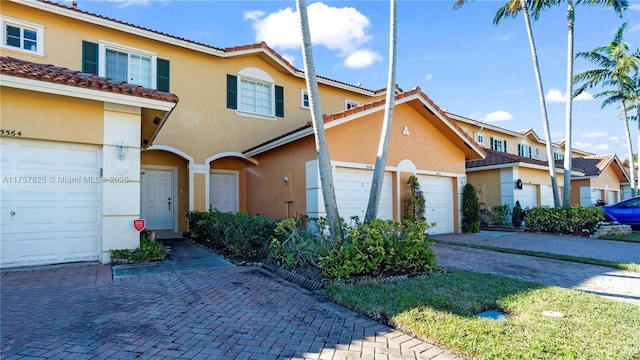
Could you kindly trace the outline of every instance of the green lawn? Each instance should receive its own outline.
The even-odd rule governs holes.
[[[640,233],[633,233],[628,235],[610,236],[604,236],[597,239],[609,240],[612,240],[630,242],[636,242],[640,243]]]
[[[503,277],[462,271],[454,271],[447,273],[437,273],[426,279],[371,285],[333,285],[328,287],[326,294],[330,299],[373,318],[389,322],[398,329],[429,339],[457,352],[480,359],[640,359],[640,306],[604,299],[596,295],[554,287],[548,287]],[[497,321],[474,316],[480,312],[489,309],[500,309],[508,314],[509,321]],[[544,310],[557,311],[566,314],[564,318],[549,317],[541,314]]]
[[[436,239],[433,239],[434,242],[443,244],[481,249],[499,252],[524,255],[559,260],[569,261],[578,263],[603,266],[623,270],[635,272],[640,272],[640,264],[630,263],[621,263],[613,261],[560,254],[528,250],[505,248],[484,245],[470,244],[452,241]]]

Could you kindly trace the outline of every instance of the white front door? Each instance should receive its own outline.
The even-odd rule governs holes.
[[[215,171],[210,174],[210,204],[211,208],[222,212],[237,212],[239,209],[238,197],[239,199],[238,188],[238,172],[229,172]]]
[[[48,264],[78,261],[99,260],[100,253],[102,209],[102,183],[96,180],[100,174],[101,152],[98,146],[20,139],[3,138],[0,141],[0,173],[1,177],[0,212],[0,267],[8,267],[41,264]]]
[[[166,169],[153,169],[145,168],[141,176],[141,217],[146,220],[146,229],[151,230],[174,230],[174,213],[177,202],[174,198],[174,170]]]

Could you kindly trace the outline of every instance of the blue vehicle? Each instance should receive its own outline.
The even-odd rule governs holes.
[[[640,196],[619,202],[613,205],[601,207],[604,211],[606,217],[612,221],[622,224],[630,225],[634,228],[640,228]]]

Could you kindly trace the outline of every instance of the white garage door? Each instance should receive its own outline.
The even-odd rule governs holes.
[[[454,204],[453,183],[452,178],[448,177],[424,175],[418,175],[420,186],[426,201],[426,205],[425,216],[428,223],[436,222],[436,227],[428,229],[428,233],[435,234],[454,233]]]
[[[97,179],[100,169],[100,148],[95,146],[16,139],[2,138],[0,145],[1,173],[0,267],[5,267],[93,260],[99,260],[101,231],[101,185]]]
[[[532,208],[537,207],[537,185],[524,184],[522,189],[515,189],[516,199],[520,202],[521,208],[525,209],[528,208]],[[551,201],[553,201],[553,197],[551,197]]]
[[[351,216],[358,216],[361,223],[364,219],[369,199],[372,179],[373,171],[364,169],[340,168],[336,168],[334,182],[338,208],[341,217],[349,223]],[[391,173],[386,172],[384,177],[377,217],[384,220],[393,220],[393,213],[392,178]]]

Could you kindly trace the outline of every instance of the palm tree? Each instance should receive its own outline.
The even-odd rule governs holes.
[[[390,38],[389,57],[388,78],[384,117],[380,140],[377,154],[370,193],[369,200],[365,217],[365,222],[368,222],[376,218],[379,204],[388,150],[389,141],[391,133],[392,122],[395,98],[396,78],[397,18],[397,8],[395,0],[390,0]]]
[[[637,135],[638,145],[640,148],[640,68],[635,73],[631,79],[632,80],[630,85],[628,97],[628,105],[627,110],[630,111],[634,109],[636,110],[636,116],[629,116],[629,121],[637,121],[638,127],[638,131]],[[635,187],[636,194],[640,194],[640,174],[638,174],[636,183],[630,186]],[[640,49],[637,49],[633,56],[640,57]],[[636,160],[635,164],[640,164],[640,160],[638,160],[638,154],[636,154]]]
[[[302,47],[305,77],[309,96],[309,106],[311,110],[311,118],[314,132],[320,177],[330,235],[334,239],[342,238],[342,229],[335,194],[335,189],[328,147],[326,140],[321,106],[315,67],[312,50],[312,45],[309,27],[306,0],[296,0],[296,4],[299,22],[302,35]]]
[[[531,26],[531,17],[529,13],[529,3],[531,2],[535,5],[533,8],[533,14],[537,19],[540,10],[555,0],[509,0],[505,5],[498,9],[492,23],[498,25],[505,16],[509,16],[514,17],[521,12],[523,13],[526,28],[528,36],[535,76],[537,84],[543,127],[546,139],[546,145],[548,164],[554,200],[554,206],[559,208],[560,202],[555,167],[555,162],[552,153],[552,146],[550,134],[549,124],[542,80],[538,63],[537,52]],[[457,0],[454,6],[454,10],[465,4],[468,0]]]
[[[582,58],[598,66],[598,68],[580,73],[574,76],[574,83],[584,83],[574,91],[573,96],[577,96],[586,90],[598,86],[611,88],[598,93],[593,97],[604,98],[602,108],[612,104],[619,104],[625,131],[630,167],[631,194],[635,197],[635,169],[627,109],[627,103],[632,97],[630,89],[636,89],[638,85],[631,76],[640,66],[640,57],[636,54],[629,54],[629,45],[623,41],[624,32],[628,27],[628,23],[626,22],[617,28],[614,38],[608,45],[599,47],[587,52],[580,52],[576,54],[576,58]]]
[[[573,93],[573,75],[574,53],[574,36],[575,8],[572,0],[567,0],[567,20],[568,26],[567,65],[566,92],[567,96],[565,118],[565,144],[564,167],[564,184],[563,203],[564,207],[570,207],[570,192],[572,164],[572,109],[573,97],[569,95]],[[613,8],[620,17],[624,11],[628,6],[627,0],[578,0],[575,4],[596,5],[602,5]]]

